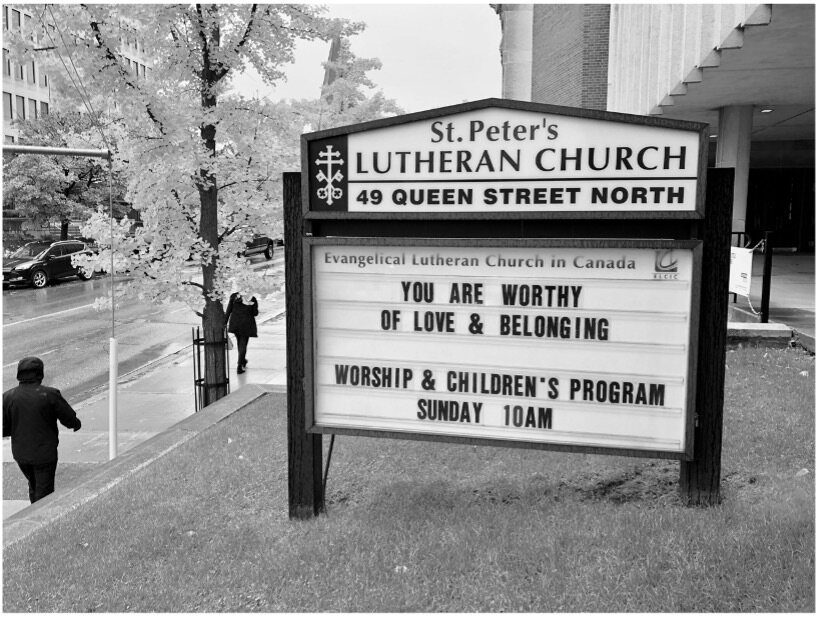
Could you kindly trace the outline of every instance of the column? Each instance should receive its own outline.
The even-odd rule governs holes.
[[[716,156],[716,167],[735,167],[732,225],[732,232],[746,232],[746,216],[752,127],[753,121],[753,105],[739,105],[720,108],[718,138]]]
[[[502,22],[502,39],[501,46],[502,68],[502,98],[515,100],[530,101],[532,88],[533,26],[533,4],[501,4],[496,6]]]

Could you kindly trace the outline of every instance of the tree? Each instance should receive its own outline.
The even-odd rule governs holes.
[[[60,155],[33,155],[19,154],[5,157],[3,163],[4,185],[3,196],[4,206],[18,211],[36,223],[45,224],[57,221],[61,224],[61,239],[66,240],[71,219],[87,219],[93,211],[109,204],[108,169],[99,159]],[[101,139],[94,126],[101,119],[93,119],[86,114],[69,113],[47,115],[37,120],[20,122],[20,142],[27,145],[85,149],[98,149],[102,147]],[[120,198],[124,192],[120,173],[114,173],[114,192]]]
[[[382,92],[371,92],[376,86],[368,76],[368,72],[381,69],[381,61],[373,58],[359,58],[352,52],[350,40],[338,36],[333,39],[328,61],[324,63],[325,69],[325,77],[320,96],[317,100],[294,102],[294,106],[306,120],[311,130],[321,130],[358,123],[403,113],[394,100],[386,98]]]
[[[281,176],[280,162],[293,147],[281,149],[269,138],[293,118],[274,106],[227,95],[230,75],[250,66],[270,85],[283,77],[282,65],[293,60],[294,43],[299,39],[328,39],[336,35],[351,36],[364,26],[324,17],[325,8],[314,5],[274,5],[270,4],[122,5],[60,4],[33,7],[36,23],[43,24],[36,43],[18,37],[11,47],[11,54],[36,55],[51,77],[51,83],[63,99],[77,101],[80,97],[72,82],[77,76],[84,89],[93,88],[97,109],[105,98],[115,105],[126,133],[116,154],[120,161],[128,161],[129,199],[140,212],[145,226],[129,236],[122,221],[113,226],[101,211],[91,218],[88,227],[102,245],[96,268],[110,263],[112,249],[119,268],[129,267],[135,276],[121,294],[157,299],[184,299],[201,318],[206,344],[204,402],[209,404],[227,393],[219,377],[225,375],[224,357],[215,342],[222,340],[225,318],[222,302],[232,291],[258,296],[272,289],[272,282],[244,267],[237,254],[256,231],[268,231],[281,218],[278,180]],[[131,42],[138,28],[145,49],[154,60],[148,79],[136,74],[120,49],[122,41]],[[200,265],[200,277],[189,277],[181,266],[190,255]],[[78,75],[71,77],[62,69],[67,58]]]

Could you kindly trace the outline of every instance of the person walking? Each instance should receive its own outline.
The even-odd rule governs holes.
[[[19,361],[17,372],[18,386],[3,393],[3,437],[11,437],[12,455],[28,482],[30,502],[34,503],[54,491],[55,476],[58,459],[58,430],[57,421],[76,432],[81,428],[81,422],[73,409],[63,397],[58,389],[42,385],[44,366],[42,360],[36,357],[25,357]]]
[[[237,374],[243,374],[248,363],[246,357],[248,343],[250,337],[257,337],[257,327],[255,318],[258,314],[258,304],[256,298],[252,296],[249,301],[245,301],[239,293],[234,293],[230,296],[226,311],[226,319],[228,327],[228,332],[235,335],[237,342],[238,361]]]

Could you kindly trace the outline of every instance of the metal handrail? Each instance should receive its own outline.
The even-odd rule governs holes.
[[[223,329],[223,339],[210,342],[206,342],[200,331],[200,327],[192,327],[192,331],[194,386],[195,409],[196,413],[204,407],[205,397],[204,393],[206,386],[220,386],[224,385],[226,388],[226,393],[230,393],[230,381],[228,373],[228,369],[230,366],[230,360],[227,331]],[[202,355],[205,345],[217,346],[221,346],[225,356],[224,361],[225,373],[223,381],[218,382],[214,384],[206,384],[206,379],[203,375],[203,366]]]

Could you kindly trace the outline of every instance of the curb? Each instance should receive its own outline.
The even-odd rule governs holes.
[[[793,344],[798,345],[814,355],[815,351],[814,337],[801,333],[782,323],[736,322],[729,322],[727,329],[727,344],[732,345],[743,342],[760,345],[771,345],[787,347]]]
[[[727,327],[727,342],[731,343],[734,340],[747,340],[776,343],[783,342],[787,344],[791,341],[793,333],[792,329],[784,324],[776,323],[730,322]]]
[[[794,340],[797,345],[799,345],[810,353],[814,354],[816,353],[815,342],[815,337],[797,330],[794,330]]]
[[[784,327],[784,323],[759,322],[759,315],[751,312],[745,308],[738,306],[730,305],[727,337],[730,343],[738,343],[745,336],[749,337],[754,342],[768,342],[779,343],[778,337],[775,333],[777,329]],[[816,353],[815,336],[805,332],[800,328],[786,326],[791,332],[791,338],[788,343],[799,346],[812,354]],[[764,330],[768,327],[772,327],[772,333],[767,335],[751,330],[744,335],[738,332],[752,327],[754,325]]]
[[[131,449],[119,457],[105,464],[77,484],[61,492],[52,494],[8,517],[3,523],[3,545],[4,549],[26,538],[39,529],[55,521],[67,513],[103,494],[134,474],[165,456],[181,445],[269,393],[278,393],[285,397],[286,388],[282,386],[259,384],[250,384],[230,394],[211,405]]]

